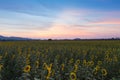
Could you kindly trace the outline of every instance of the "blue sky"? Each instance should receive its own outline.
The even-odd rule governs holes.
[[[120,26],[120,0],[0,0],[0,35],[11,36],[29,37],[32,38],[61,38],[73,38],[77,37],[84,38],[103,38],[120,37],[120,30],[119,32]]]

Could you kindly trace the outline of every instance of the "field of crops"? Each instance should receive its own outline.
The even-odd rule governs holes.
[[[116,40],[117,41],[112,40],[106,41],[108,40],[103,40],[101,41],[12,41],[0,42],[0,80],[120,80],[120,41]]]

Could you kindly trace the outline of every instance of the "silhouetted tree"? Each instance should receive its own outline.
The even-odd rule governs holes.
[[[52,39],[48,39],[48,41],[52,41]]]

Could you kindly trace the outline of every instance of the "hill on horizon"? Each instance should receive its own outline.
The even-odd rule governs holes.
[[[33,40],[31,38],[27,38],[19,37],[13,37],[15,36],[8,37],[0,35],[0,41],[5,41],[14,40],[18,41],[19,40]]]

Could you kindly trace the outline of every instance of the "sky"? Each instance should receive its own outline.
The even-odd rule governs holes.
[[[55,39],[62,39],[66,38],[68,39],[79,38],[84,39],[101,38],[105,38],[120,37],[120,0],[0,0],[0,35],[7,36],[14,36],[31,38],[40,39],[46,39],[50,38]]]

